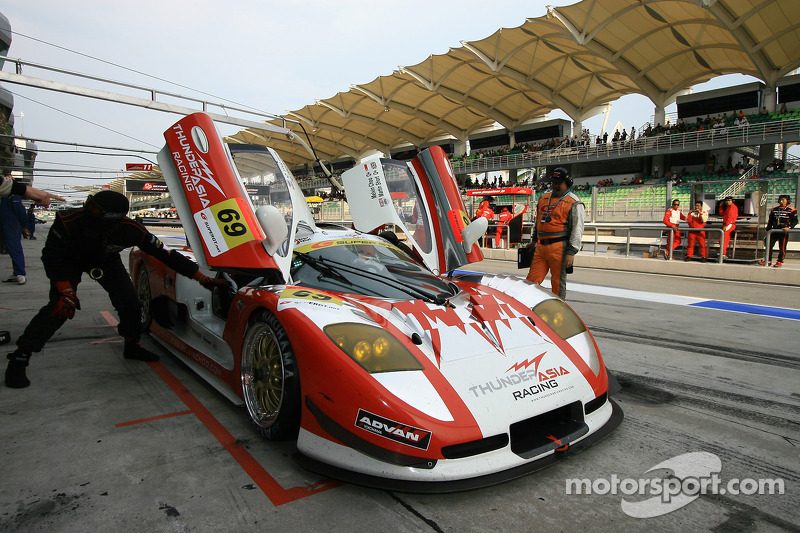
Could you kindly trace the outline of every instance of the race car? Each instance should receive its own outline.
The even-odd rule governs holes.
[[[587,327],[566,303],[522,278],[465,271],[464,266],[483,259],[476,242],[486,229],[486,219],[468,220],[450,163],[442,149],[432,146],[407,163],[373,156],[342,175],[354,227],[316,223],[291,172],[273,149],[262,146],[223,143],[209,116],[199,113],[185,117],[165,132],[166,144],[158,158],[189,243],[182,251],[197,261],[204,273],[229,279],[231,290],[207,290],[137,250],[130,255],[130,268],[142,306],[142,321],[155,339],[231,400],[244,405],[250,419],[266,439],[295,439],[300,464],[329,476],[369,486],[419,492],[444,492],[479,487],[525,475],[605,436],[623,420],[622,410],[609,396],[609,377],[596,342]]]

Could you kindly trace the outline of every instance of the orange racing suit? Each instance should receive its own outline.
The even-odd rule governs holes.
[[[575,194],[570,191],[559,197],[548,191],[538,200],[536,222],[534,230],[535,253],[526,279],[540,285],[549,271],[551,275],[551,292],[564,300],[566,294],[566,271],[565,256],[577,254],[581,247],[585,212],[584,205]]]

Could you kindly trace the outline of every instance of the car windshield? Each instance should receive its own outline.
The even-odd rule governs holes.
[[[298,247],[292,263],[291,276],[296,285],[319,289],[396,299],[421,298],[423,294],[446,299],[455,293],[450,283],[434,275],[400,249],[385,241],[349,238],[318,243]]]

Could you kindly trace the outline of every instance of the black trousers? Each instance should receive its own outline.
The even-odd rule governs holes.
[[[141,333],[141,310],[137,295],[129,274],[123,265],[119,255],[115,255],[100,266],[103,272],[103,276],[96,280],[109,295],[111,302],[119,317],[120,321],[117,330],[120,336],[128,340],[139,340]],[[51,280],[49,301],[33,318],[17,341],[17,347],[24,353],[40,352],[46,343],[66,321],[53,316],[53,310],[59,298],[54,282],[63,280]],[[82,273],[79,272],[69,280],[77,287],[81,280]]]
[[[787,246],[789,240],[789,236],[788,232],[783,234],[771,235],[772,239],[769,245],[768,261],[772,263],[772,260],[775,244],[779,244],[778,257],[777,262],[783,262],[785,258]],[[770,235],[768,235],[769,240]]]

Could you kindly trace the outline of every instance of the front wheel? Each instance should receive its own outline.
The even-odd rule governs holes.
[[[241,364],[241,377],[243,393],[246,406],[250,418],[264,436],[271,440],[282,440],[296,437],[299,430],[300,414],[300,381],[295,357],[286,333],[274,315],[265,311],[259,314],[248,327],[243,348]]]

